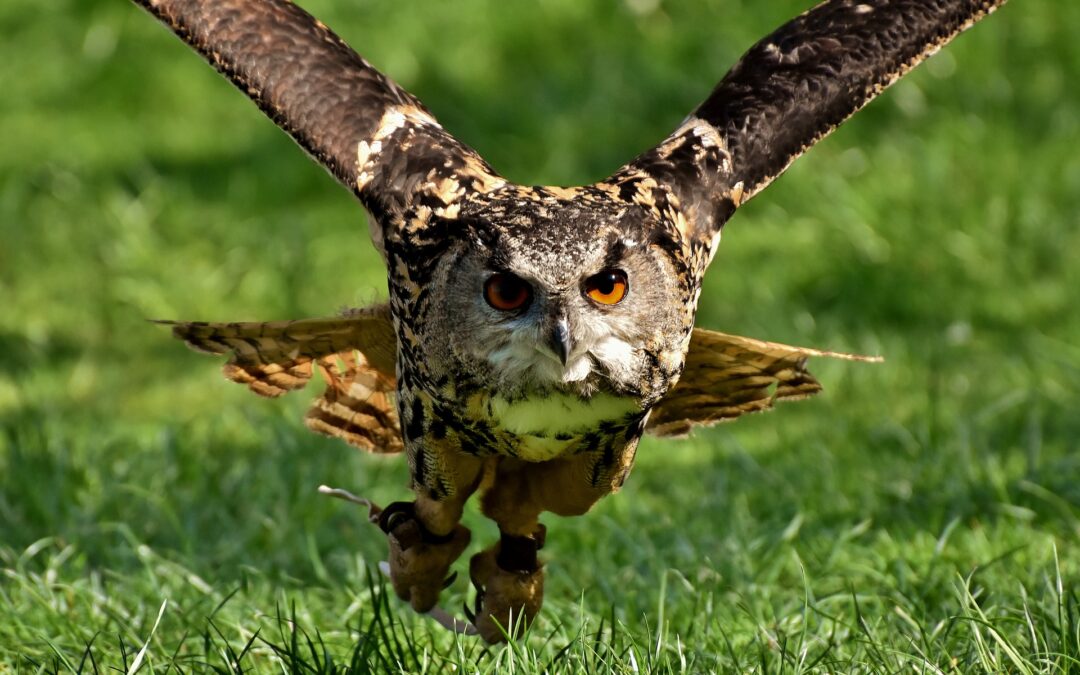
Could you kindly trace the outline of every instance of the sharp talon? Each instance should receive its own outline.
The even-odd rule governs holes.
[[[481,613],[485,594],[485,588],[476,585],[476,596],[474,602],[473,616]]]
[[[453,571],[444,581],[442,587],[444,589],[448,588],[456,580],[458,575],[457,571]]]
[[[480,614],[482,610],[483,600],[485,593],[485,588],[482,582],[476,578],[473,568],[472,562],[470,562],[470,580],[476,592],[472,612],[466,610],[475,624],[475,617]]]
[[[468,607],[467,603],[463,603],[463,611],[466,616],[471,623],[476,624],[476,613]]]

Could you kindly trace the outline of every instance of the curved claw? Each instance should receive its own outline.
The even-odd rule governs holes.
[[[482,582],[478,581],[475,577],[471,575],[471,581],[476,592],[473,607],[471,611],[467,610],[467,614],[475,624],[477,616],[482,614],[485,591],[484,583],[487,581]]]
[[[438,624],[454,633],[470,636],[477,636],[479,633],[470,616],[468,620],[459,619],[440,607],[436,606],[424,614],[435,620]],[[378,567],[381,573],[388,578],[390,578],[390,565],[388,561],[380,561]],[[447,579],[452,582],[456,577],[456,573]]]

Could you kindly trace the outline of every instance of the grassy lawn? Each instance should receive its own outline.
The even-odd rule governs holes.
[[[387,502],[407,496],[404,459],[367,456],[302,429],[307,393],[267,402],[220,378],[215,362],[189,352],[145,318],[248,320],[320,316],[385,296],[385,280],[357,204],[236,91],[143,12],[116,0],[4,0],[0,10],[0,493],[0,672],[279,672],[283,671],[462,672],[1080,672],[1080,87],[1080,2],[1016,0],[907,78],[805,157],[730,222],[701,300],[700,325],[755,337],[886,356],[885,364],[819,363],[824,395],[674,442],[645,441],[627,487],[582,519],[549,519],[546,607],[526,639],[505,648],[451,636],[386,593],[376,569],[385,541],[356,508],[315,494],[324,482]],[[307,0],[303,4],[429,105],[448,128],[520,183],[578,184],[598,179],[675,127],[752,41],[807,6],[808,0],[455,1]],[[465,516],[478,550],[497,534],[473,506]],[[463,575],[443,596],[452,611],[473,598]]]

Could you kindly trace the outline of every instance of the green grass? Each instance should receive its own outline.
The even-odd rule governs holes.
[[[454,638],[386,594],[374,566],[385,555],[382,538],[353,507],[315,494],[325,482],[386,502],[407,496],[403,461],[367,456],[303,430],[304,394],[268,403],[219,378],[217,364],[185,350],[144,318],[269,319],[323,315],[385,295],[385,281],[356,203],[217,75],[141,11],[114,0],[8,0],[0,5],[0,417],[0,672],[200,672],[443,672],[453,665],[461,672],[1080,672],[1080,88],[1080,4],[1016,0],[895,87],[812,152],[730,223],[701,301],[701,325],[767,339],[885,355],[885,365],[820,363],[824,395],[674,442],[646,441],[627,487],[582,519],[549,519],[547,604],[527,638],[505,648]],[[380,67],[421,96],[449,128],[520,182],[570,184],[593,181],[668,133],[755,38],[806,7],[806,0],[675,2],[417,2],[312,0],[304,3]],[[465,515],[478,549],[496,535],[472,507]],[[444,597],[450,609],[472,600],[463,578]]]

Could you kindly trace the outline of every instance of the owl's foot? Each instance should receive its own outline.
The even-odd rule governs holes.
[[[389,547],[389,573],[392,585],[397,595],[411,605],[416,612],[427,613],[435,607],[439,594],[447,583],[449,568],[467,546],[471,537],[470,531],[459,523],[449,534],[437,535],[429,531],[416,516],[413,502],[395,502],[379,513],[378,525],[388,535]]]
[[[454,579],[447,576],[451,564],[459,557],[470,541],[470,531],[459,524],[447,535],[437,535],[428,531],[416,516],[414,504],[410,502],[394,502],[384,509],[369,500],[343,490],[321,485],[318,490],[322,494],[367,507],[369,522],[376,524],[387,534],[390,549],[389,561],[380,565],[380,569],[389,576],[396,594],[411,605],[416,612],[432,614],[439,623],[457,632],[470,633],[472,627],[461,621],[450,618],[445,612],[435,607],[440,591]]]
[[[504,533],[499,543],[473,556],[470,561],[470,576],[477,589],[475,616],[470,617],[482,638],[490,644],[502,642],[509,637],[518,637],[528,626],[542,607],[544,574],[537,557],[537,551],[543,547],[546,530],[542,524],[532,536],[512,536]]]

